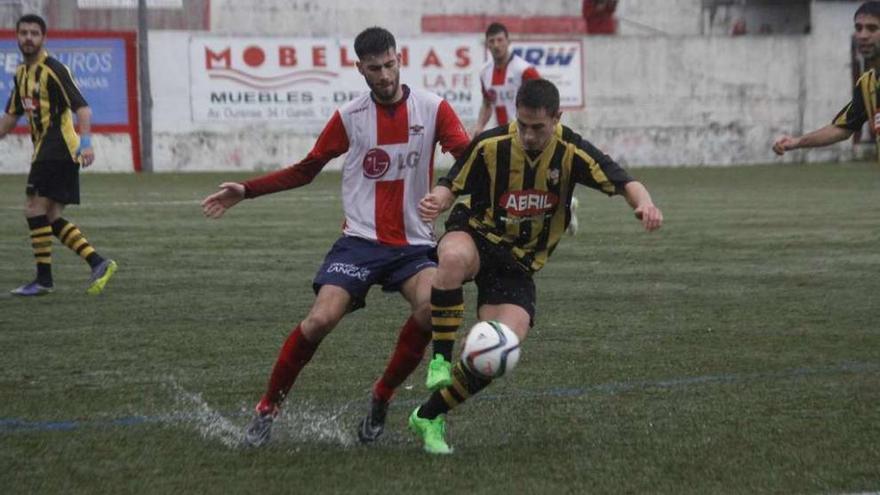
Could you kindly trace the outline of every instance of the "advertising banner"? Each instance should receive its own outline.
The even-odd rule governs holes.
[[[196,36],[190,40],[190,57],[191,109],[193,122],[264,122],[293,123],[313,129],[323,125],[336,108],[368,90],[355,65],[356,56],[351,42],[330,38],[247,38]],[[401,83],[437,93],[448,100],[464,122],[476,120],[482,100],[478,73],[488,56],[479,37],[455,36],[457,37],[408,39],[397,40],[401,57]],[[554,81],[560,88],[564,108],[579,108],[583,106],[582,48],[580,41],[528,41],[513,43],[513,50],[534,64],[542,75]]]

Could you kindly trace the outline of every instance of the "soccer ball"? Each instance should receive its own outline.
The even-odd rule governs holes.
[[[496,321],[482,321],[472,327],[465,342],[462,355],[465,365],[473,372],[484,378],[497,378],[512,370],[517,364],[520,354],[520,342],[515,333],[508,326]]]

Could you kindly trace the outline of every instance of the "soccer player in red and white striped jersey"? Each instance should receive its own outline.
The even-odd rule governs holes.
[[[374,385],[369,412],[361,423],[357,434],[362,442],[372,442],[382,433],[388,404],[395,390],[420,363],[425,348],[431,340],[430,305],[431,280],[436,269],[433,225],[419,218],[418,201],[431,190],[435,144],[458,159],[469,145],[468,135],[449,103],[434,94],[399,84],[400,59],[392,33],[375,26],[360,33],[355,41],[359,69],[371,91],[337,109],[306,158],[290,167],[240,183],[224,183],[201,203],[206,217],[217,218],[240,201],[309,184],[330,160],[346,153],[342,167],[343,233],[328,253],[313,282],[316,299],[308,315],[294,329],[284,343],[272,371],[267,388],[256,408],[256,414],[245,435],[245,443],[256,447],[268,441],[271,426],[300,371],[307,364],[323,338],[330,333],[347,312],[362,308],[370,286],[381,285],[383,290],[401,292],[413,311],[401,330],[398,341],[384,373]]]
[[[493,112],[498,126],[504,126],[515,120],[515,100],[518,89],[524,81],[541,78],[538,71],[530,64],[517,55],[510,52],[510,43],[508,30],[503,24],[495,22],[488,26],[485,35],[486,48],[490,51],[492,59],[485,64],[480,72],[480,78],[483,96],[483,101],[477,122],[471,133],[474,138],[481,133],[490,119]]]

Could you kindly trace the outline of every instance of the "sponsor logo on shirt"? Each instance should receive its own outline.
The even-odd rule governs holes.
[[[555,210],[559,202],[558,197],[554,194],[547,191],[531,190],[516,191],[508,192],[501,196],[499,204],[506,210],[509,215],[516,217],[533,217],[549,213]]]
[[[364,176],[370,179],[378,179],[385,175],[391,164],[391,159],[387,152],[378,148],[371,148],[366,154],[362,163]]]
[[[420,125],[413,125],[409,127],[410,133],[410,135],[422,135],[424,132],[424,126]]]

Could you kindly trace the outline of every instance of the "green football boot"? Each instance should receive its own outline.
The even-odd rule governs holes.
[[[88,282],[88,287],[86,292],[90,295],[98,295],[103,291],[107,283],[117,270],[119,265],[113,260],[105,260],[94,268]]]
[[[447,444],[444,438],[446,430],[444,416],[441,415],[433,419],[419,418],[418,413],[420,408],[416,408],[410,415],[408,423],[410,430],[420,436],[424,443],[424,449],[426,453],[445,455],[453,453],[453,449]]]
[[[426,381],[426,387],[433,392],[452,385],[452,363],[446,360],[439,354],[435,354],[433,358],[429,363]]]

